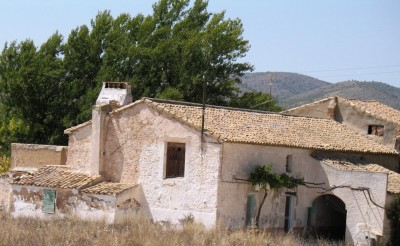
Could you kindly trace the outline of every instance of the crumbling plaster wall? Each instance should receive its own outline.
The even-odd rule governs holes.
[[[67,165],[79,170],[89,172],[91,168],[90,164],[91,146],[91,131],[92,125],[88,124],[81,128],[76,130],[69,134],[68,152]]]
[[[248,194],[256,194],[257,205],[259,204],[263,196],[263,192],[259,192],[255,191],[253,186],[236,179],[247,179],[249,174],[253,171],[256,165],[267,165],[272,164],[272,171],[278,173],[282,173],[286,172],[286,159],[288,155],[293,155],[293,168],[290,174],[295,177],[304,177],[313,176],[313,169],[308,166],[311,159],[309,150],[290,148],[244,144],[224,143],[223,152],[223,160],[221,170],[221,179],[218,191],[218,223],[222,225],[226,225],[230,227],[245,227],[247,200]],[[261,212],[260,221],[260,226],[270,228],[276,228],[283,229],[285,214],[286,188],[272,191],[269,194]],[[306,219],[305,207],[309,206],[309,200],[316,196],[316,194],[308,194],[304,195],[304,191],[299,188],[299,194],[296,200],[296,204],[294,228],[304,228]]]
[[[56,206],[55,213],[45,213],[42,211],[43,203],[43,187],[12,185],[12,198],[11,214],[15,217],[31,217],[44,219],[70,217],[77,217],[86,220],[103,220],[108,223],[121,222],[128,219],[132,219],[137,216],[148,216],[148,209],[142,195],[140,187],[136,187],[127,190],[119,194],[107,195],[103,195],[86,193],[82,193],[75,189],[52,189],[56,191]]]
[[[338,108],[338,112],[335,117],[335,119],[350,128],[358,131],[377,142],[390,147],[394,148],[395,140],[395,134],[396,130],[399,126],[392,122],[381,119],[370,114],[357,108],[353,107],[339,99]],[[368,125],[380,125],[384,126],[384,135],[382,136],[368,135]]]
[[[288,113],[288,114],[296,116],[300,116],[309,117],[315,118],[330,119],[330,118],[328,114],[328,108],[331,103],[334,99],[333,98],[330,100],[326,100],[317,102],[307,105],[302,106],[292,109]]]
[[[368,245],[370,237],[376,239],[377,235],[382,235],[384,226],[384,209],[377,206],[374,203],[382,207],[385,207],[387,192],[387,173],[374,173],[362,171],[349,171],[339,170],[325,164],[322,164],[322,172],[326,175],[328,184],[331,186],[350,186],[353,188],[368,188],[371,198],[369,196],[368,191],[365,191],[347,188],[337,188],[330,193],[338,197],[346,204],[347,216],[346,222],[347,226],[346,231],[346,243],[352,243],[356,245]]]
[[[11,185],[9,184],[9,180],[10,181],[8,177],[0,177],[0,211],[4,211],[8,212],[9,210],[11,195]]]
[[[159,112],[145,104],[145,102],[114,114],[109,118],[105,154],[105,164],[106,176],[114,182],[137,183],[142,186],[145,197],[150,209],[152,218],[156,221],[166,220],[176,223],[186,215],[193,214],[196,221],[202,222],[209,227],[215,225],[216,215],[217,186],[221,149],[221,145],[208,137],[202,147],[201,138],[199,132],[165,114]],[[185,166],[184,177],[172,178],[165,179],[166,147],[168,142],[176,142],[185,143]]]
[[[325,165],[310,156],[311,150],[281,147],[259,146],[244,144],[225,143],[223,149],[224,156],[221,169],[221,179],[218,191],[218,223],[230,227],[241,227],[245,226],[247,199],[248,194],[256,194],[257,205],[261,202],[263,192],[258,192],[250,185],[234,178],[246,179],[256,165],[263,165],[272,164],[272,171],[278,173],[285,172],[287,155],[293,155],[293,170],[289,175],[296,177],[304,177],[306,182],[323,183],[322,187],[329,188],[335,185],[349,185],[353,187],[369,187],[375,202],[381,206],[385,205],[387,174],[363,172],[340,171]],[[365,241],[365,234],[367,229],[382,232],[384,211],[373,205],[370,200],[366,199],[363,193],[359,191],[353,191],[348,188],[340,188],[328,193],[338,196],[346,205],[347,213],[347,220],[346,243]],[[277,191],[270,191],[261,212],[260,223],[262,227],[283,229],[285,217],[285,188]],[[297,189],[297,196],[295,201],[294,220],[293,230],[300,230],[307,227],[307,211],[315,199],[321,195],[321,189],[311,189],[300,185]]]
[[[11,165],[12,169],[36,168],[41,167],[47,165],[64,165],[66,164],[68,148],[67,146],[40,145],[36,144],[27,144],[11,143]]]

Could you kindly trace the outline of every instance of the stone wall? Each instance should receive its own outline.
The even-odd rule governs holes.
[[[346,243],[367,243],[366,237],[375,238],[377,234],[382,233],[383,228],[384,210],[373,204],[368,195],[365,191],[353,190],[349,188],[365,187],[369,189],[374,202],[380,206],[385,206],[387,183],[387,175],[383,173],[377,173],[349,171],[341,171],[324,164],[310,156],[311,150],[292,148],[225,143],[223,150],[224,156],[221,169],[221,179],[218,191],[218,224],[233,227],[241,227],[245,226],[247,199],[248,194],[256,194],[256,204],[260,204],[264,192],[256,191],[254,187],[238,179],[246,179],[255,166],[272,164],[272,170],[276,173],[282,173],[286,171],[286,159],[288,155],[292,155],[293,164],[292,171],[289,175],[296,177],[304,177],[306,182],[322,183],[321,187],[328,188],[342,185],[350,187],[339,188],[324,194],[333,194],[345,203],[347,212]],[[286,187],[280,190],[270,191],[261,212],[260,221],[260,226],[274,229],[283,230],[285,218]],[[321,195],[322,189],[312,189],[301,186],[294,190],[297,194],[292,212],[293,218],[292,229],[298,231],[307,229],[308,208],[312,207],[313,201]]]
[[[78,170],[90,172],[91,168],[90,164],[91,152],[91,134],[92,124],[87,124],[69,134],[68,152],[67,165]]]
[[[160,113],[146,104],[142,103],[113,114],[109,118],[105,151],[105,177],[113,182],[136,183],[141,185],[153,219],[157,221],[170,221],[175,224],[181,219],[190,214],[194,216],[196,221],[202,222],[209,227],[215,225],[216,214],[217,189],[221,148],[221,144],[207,138],[202,144],[199,132],[183,124],[164,113]],[[165,178],[166,152],[167,142],[185,143],[185,164],[184,177],[170,178]]]
[[[56,190],[56,206],[55,213],[45,213],[42,211],[43,203],[43,187],[24,186],[14,185],[12,187],[11,203],[12,202],[10,211],[13,217],[29,217],[47,219],[69,217],[77,217],[86,220],[103,220],[108,223],[116,223],[125,221],[127,219],[131,219],[137,216],[148,217],[148,208],[143,200],[140,186],[125,191],[114,195],[102,195],[86,193],[82,193],[74,189],[65,189],[57,188],[52,190]]]
[[[41,167],[47,165],[65,165],[67,160],[67,156],[68,148],[67,146],[39,145],[35,144],[24,144],[13,143],[11,146],[11,165],[12,169],[36,168]]]

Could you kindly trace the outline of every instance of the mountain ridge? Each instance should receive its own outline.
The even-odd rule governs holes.
[[[259,72],[255,73],[247,73],[242,77],[242,81],[238,86],[244,91],[251,91],[256,92],[260,91],[268,93],[271,91],[272,96],[277,97],[279,105],[287,109],[332,96],[338,96],[349,99],[371,100],[375,100],[398,110],[400,110],[400,88],[398,88],[382,82],[370,81],[371,82],[354,80],[331,83],[324,81],[303,74],[284,72]]]

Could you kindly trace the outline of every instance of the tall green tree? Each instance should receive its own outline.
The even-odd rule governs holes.
[[[125,81],[131,83],[133,98],[138,99],[144,96],[198,102],[202,101],[203,80],[207,80],[207,103],[240,107],[249,107],[269,99],[264,94],[250,93],[241,94],[236,85],[244,73],[253,70],[252,65],[242,61],[250,47],[248,41],[243,38],[243,25],[239,19],[227,19],[224,13],[209,13],[207,0],[160,0],[153,5],[153,13],[147,16],[140,14],[133,16],[122,14],[114,18],[109,11],[99,12],[89,25],[83,25],[73,29],[65,40],[57,32],[38,48],[30,39],[19,43],[13,42],[5,46],[0,55],[0,143],[6,153],[10,142],[23,142],[53,144],[65,144],[67,139],[63,134],[63,129],[88,120],[91,114],[91,109],[99,92],[103,81]]]

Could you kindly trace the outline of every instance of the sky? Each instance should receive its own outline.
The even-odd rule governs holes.
[[[400,0],[395,0],[209,0],[209,11],[214,13],[226,11],[226,18],[240,18],[244,28],[243,37],[250,42],[251,48],[244,60],[256,66],[254,72],[293,72],[308,75],[329,82],[338,82],[348,80],[375,81],[384,82],[400,88]],[[2,49],[6,42],[30,39],[38,46],[57,31],[66,38],[72,29],[84,24],[90,25],[90,20],[94,18],[99,11],[110,10],[112,15],[116,17],[121,13],[128,13],[133,16],[139,13],[146,15],[152,13],[152,4],[157,0],[36,0],[0,0],[0,45]]]

